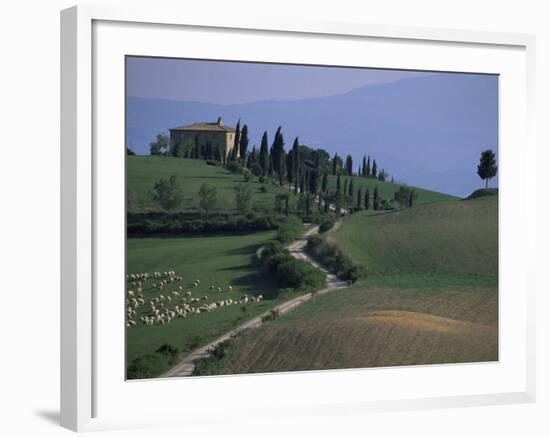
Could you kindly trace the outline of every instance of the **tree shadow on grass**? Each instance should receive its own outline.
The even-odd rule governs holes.
[[[231,175],[225,175],[223,176],[181,176],[182,179],[206,179],[210,180],[214,179],[225,180],[230,179]]]
[[[258,249],[261,246],[257,244],[252,244],[245,246],[226,250],[224,253],[228,255],[251,255],[255,254]]]
[[[275,299],[278,295],[278,289],[266,276],[264,272],[260,271],[249,265],[245,265],[243,266],[236,266],[227,268],[219,269],[228,271],[237,270],[247,270],[249,273],[236,277],[231,280],[231,285],[238,287],[246,287],[252,290],[248,293],[254,296],[262,294],[265,299]]]

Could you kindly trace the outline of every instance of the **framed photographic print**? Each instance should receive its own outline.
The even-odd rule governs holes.
[[[534,193],[532,119],[534,41],[532,36],[350,24],[261,20],[227,23],[215,16],[191,17],[180,13],[77,7],[62,12],[62,425],[77,430],[233,421],[244,408],[258,420],[268,417],[523,402],[534,400],[534,315],[529,254],[535,238]]]

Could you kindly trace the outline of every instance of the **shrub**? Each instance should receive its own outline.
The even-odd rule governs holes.
[[[249,182],[252,177],[252,173],[247,169],[244,168],[242,171],[242,172],[245,182]]]
[[[235,161],[231,161],[226,164],[225,168],[229,171],[233,173],[241,173],[242,169],[241,165],[237,162]]]
[[[278,291],[279,298],[280,297],[284,299],[288,299],[292,297],[296,292],[296,290],[292,288],[286,287],[288,288],[283,288]]]
[[[145,379],[154,377],[161,373],[164,367],[163,364],[165,360],[162,355],[154,353],[155,354],[148,354],[133,360],[127,368],[127,379]]]
[[[262,317],[262,322],[267,322],[276,320],[280,315],[279,311],[275,309],[273,309],[267,314]]]
[[[154,199],[164,210],[171,211],[176,209],[183,201],[183,194],[176,175],[172,175],[168,180],[162,179],[154,185]]]
[[[254,163],[250,169],[253,175],[259,177],[263,177],[262,175],[263,171],[262,167],[257,163]]]
[[[261,257],[262,259],[266,259],[275,255],[280,254],[286,252],[285,248],[281,242],[275,240],[271,240],[265,245],[261,253]]]
[[[259,182],[263,184],[264,183],[266,182],[266,179],[262,174],[259,178]]]
[[[267,259],[266,266],[268,271],[274,278],[281,287],[290,287],[296,290],[301,290],[306,291],[318,289],[324,285],[326,280],[326,274],[317,269],[308,262],[303,260],[299,260],[286,253],[279,253]]]
[[[322,217],[320,220],[319,229],[321,233],[325,232],[331,229],[334,225],[336,221],[334,218],[330,217]]]
[[[307,250],[326,267],[342,280],[348,280],[355,282],[359,279],[366,276],[366,270],[362,267],[357,265],[348,257],[341,252],[341,251],[334,243],[326,241],[321,236],[315,236],[308,240]]]
[[[127,368],[127,379],[144,379],[156,377],[176,363],[179,351],[171,345],[165,343],[154,352],[134,359]]]
[[[242,184],[235,187],[235,198],[236,206],[239,211],[244,214],[250,210],[252,201],[252,194],[251,190],[248,185]]]
[[[264,185],[263,184],[260,188],[260,191],[263,193],[267,193],[267,191],[268,191],[266,186]]]
[[[178,349],[177,349],[170,345],[166,343],[163,344],[163,345],[159,347],[156,351],[156,353],[167,356],[168,357],[172,359],[173,359],[177,358],[178,352],[179,354]]]
[[[303,223],[295,216],[288,216],[285,222],[279,225],[276,238],[280,241],[284,243],[288,243],[293,241],[302,235],[304,228]]]
[[[308,243],[307,245],[308,249],[312,249],[314,248],[323,242],[324,240],[322,236],[318,234],[316,234],[308,239]]]

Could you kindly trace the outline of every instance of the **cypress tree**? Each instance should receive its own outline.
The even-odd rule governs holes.
[[[353,180],[353,176],[350,181],[348,195],[351,197],[353,197],[354,193]]]
[[[240,144],[240,118],[236,126],[236,130],[235,134],[234,143],[231,155],[231,160],[235,161],[236,160],[237,160]]]
[[[309,173],[309,181],[308,179],[309,185],[309,192],[315,194],[317,193],[318,187],[318,179],[319,173],[315,170],[311,170]]]
[[[341,193],[341,178],[340,173],[338,173],[337,180],[336,190],[336,194],[339,196]]]
[[[353,174],[353,160],[351,156],[352,155],[348,155],[346,159],[346,174],[347,172],[348,176],[352,176]]]
[[[268,142],[267,131],[265,131],[262,137],[259,158],[259,164],[262,169],[263,173],[263,177],[268,175],[269,167],[269,161]]]
[[[371,169],[370,156],[368,156],[367,165],[365,173],[366,173],[366,177],[370,177],[371,175]]]
[[[295,187],[298,182],[298,172],[300,152],[300,143],[297,136],[292,146],[292,150],[288,154],[291,158],[287,160],[287,166],[286,164],[288,174],[287,179],[290,184],[294,183]]]
[[[414,197],[415,195],[414,190],[411,190],[409,194],[408,203],[408,207],[411,208],[413,207]]]
[[[366,190],[364,201],[364,206],[366,210],[368,210],[370,206],[370,192],[368,188]]]
[[[335,175],[337,174],[339,157],[337,153],[335,153],[335,154],[332,161],[332,174]]]
[[[322,191],[323,193],[327,193],[328,191],[328,175],[325,171],[323,174],[322,183]]]
[[[375,178],[377,177],[377,167],[376,160],[373,160],[371,176]]]
[[[302,172],[300,180],[300,193],[304,193],[305,187],[305,176],[304,172]]]
[[[239,151],[241,159],[245,159],[245,158],[247,154],[247,150],[249,142],[248,133],[248,128],[246,124],[243,127],[241,134],[240,143],[240,147]]]
[[[344,195],[347,195],[348,193],[348,180],[346,179],[344,183]]]
[[[373,208],[374,210],[378,210],[379,208],[379,203],[378,190],[376,186],[375,188],[373,198]]]
[[[364,156],[363,159],[363,163],[362,172],[362,176],[366,177],[367,175],[367,171],[366,156]]]
[[[275,134],[275,137],[272,146],[272,153],[271,155],[273,163],[273,170],[278,177],[280,185],[282,185],[284,166],[284,160],[285,156],[284,147],[284,142],[283,137],[281,131],[281,127],[279,126]]]
[[[362,195],[362,190],[360,186],[357,193],[357,197],[356,204],[357,209],[361,209]]]
[[[285,216],[287,216],[288,218],[289,210],[289,195],[287,195],[285,199]]]

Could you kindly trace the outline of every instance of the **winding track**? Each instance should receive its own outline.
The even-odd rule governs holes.
[[[195,360],[208,357],[211,350],[219,344],[244,331],[261,326],[263,317],[267,315],[273,310],[278,311],[280,315],[284,314],[310,300],[314,294],[324,294],[332,290],[344,288],[347,286],[346,282],[339,280],[335,275],[330,273],[310,257],[305,251],[308,237],[318,234],[319,230],[319,226],[315,226],[309,230],[298,240],[288,246],[288,250],[295,258],[307,261],[320,270],[326,273],[326,287],[316,292],[308,293],[284,302],[244,323],[238,327],[227,332],[213,341],[189,354],[175,366],[160,376],[162,378],[184,377],[192,375],[195,367]],[[335,224],[335,228],[340,225],[340,220]]]

